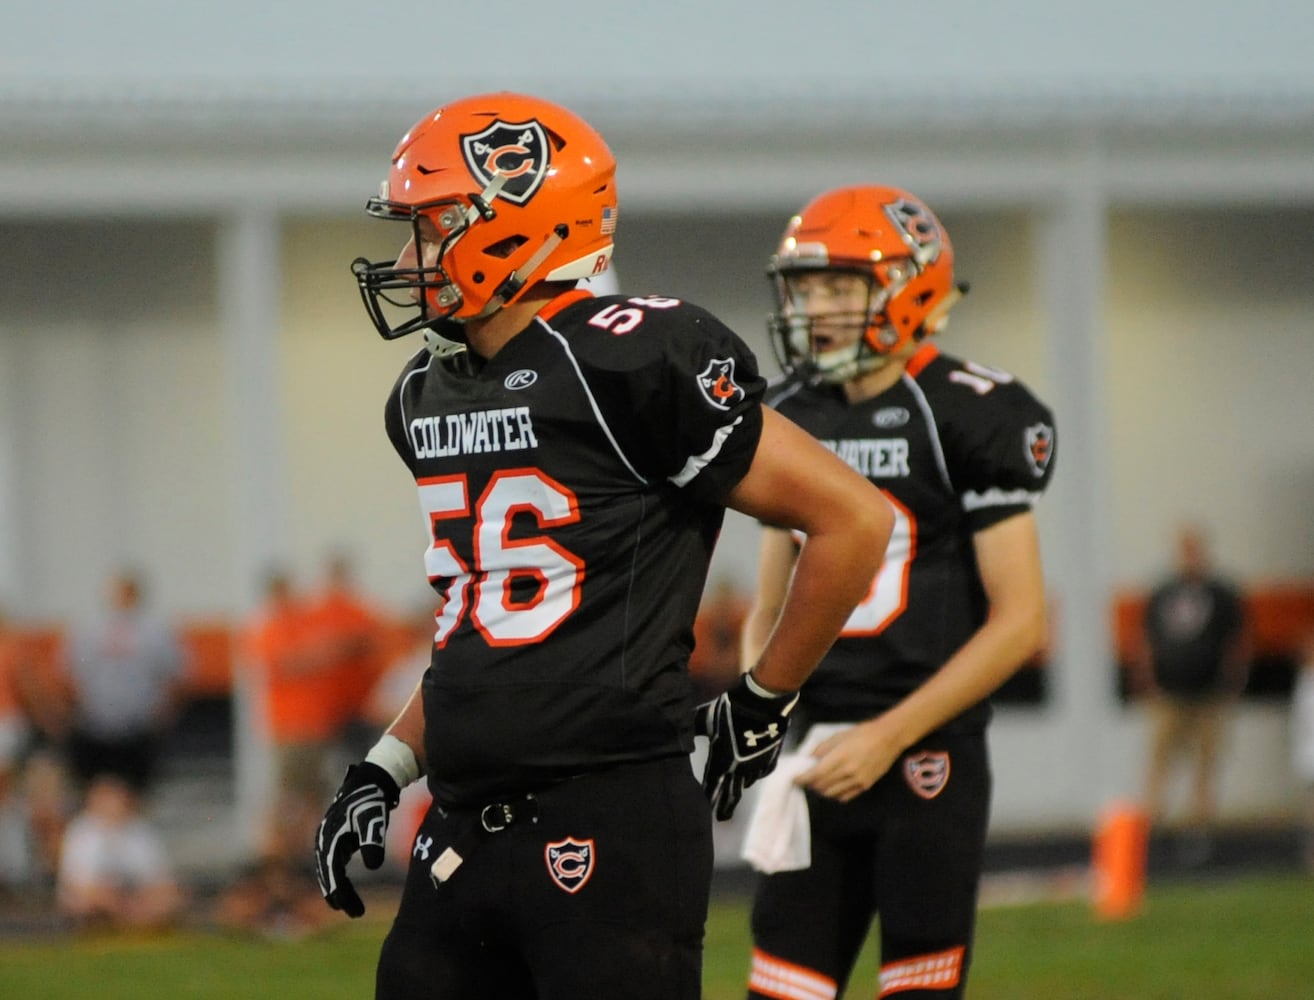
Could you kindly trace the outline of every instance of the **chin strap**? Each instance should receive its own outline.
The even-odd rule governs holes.
[[[513,272],[503,281],[477,318],[485,318],[501,308],[524,288],[526,282],[548,257],[564,240],[569,232],[568,226],[562,222],[556,226],[539,248],[520,268]]]

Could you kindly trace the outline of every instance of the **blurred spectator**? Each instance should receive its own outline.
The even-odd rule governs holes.
[[[1291,714],[1291,744],[1293,772],[1301,787],[1300,820],[1302,828],[1301,858],[1306,870],[1314,873],[1314,631],[1310,631],[1302,645],[1292,693]]]
[[[1228,716],[1247,681],[1248,655],[1244,609],[1236,587],[1212,568],[1204,536],[1196,526],[1186,525],[1178,533],[1175,571],[1150,592],[1138,654],[1135,658],[1142,688],[1151,694],[1150,709],[1153,729],[1145,791],[1145,809],[1153,824],[1164,820],[1166,791],[1175,763],[1182,757],[1192,764],[1192,783],[1182,860],[1188,863],[1203,863],[1210,851],[1210,839],[1216,816],[1216,788],[1218,761]]]
[[[307,837],[313,835],[326,787],[331,795],[330,755],[341,718],[338,667],[333,643],[324,639],[317,626],[318,617],[312,604],[295,593],[290,576],[281,570],[271,573],[266,582],[265,601],[248,633],[251,655],[265,700],[266,717],[273,750],[275,797],[266,834],[264,854],[280,857],[302,857]]]
[[[59,911],[84,928],[160,929],[176,921],[185,899],[160,837],[138,811],[135,791],[123,778],[108,772],[97,775],[88,787],[84,808],[69,824],[64,837],[59,869],[56,900]]]
[[[695,647],[688,663],[698,702],[718,696],[734,684],[740,672],[740,637],[748,606],[748,599],[729,577],[717,577],[704,594],[694,626]]]
[[[319,615],[311,602],[297,594],[289,574],[278,568],[266,577],[264,602],[247,630],[248,660],[254,669],[272,751],[274,793],[265,814],[258,862],[220,900],[216,917],[222,925],[290,938],[323,922],[325,916],[306,846],[312,842],[323,799],[332,793],[334,778],[330,770],[331,753],[342,717],[336,644],[319,633]]]
[[[9,627],[4,614],[0,609],[0,893],[15,887],[29,880],[33,864],[31,856],[26,806],[21,795],[22,755],[29,736],[28,722],[20,701],[17,683],[20,670],[20,650],[18,637]]]
[[[350,561],[342,552],[329,556],[324,586],[312,600],[309,612],[311,623],[324,654],[329,660],[324,669],[332,675],[338,701],[333,710],[335,736],[345,736],[348,725],[363,720],[364,705],[384,666],[384,618],[356,588]],[[378,737],[374,732],[365,749]],[[353,759],[358,755],[353,752],[347,755]]]
[[[408,649],[394,659],[378,678],[364,703],[361,720],[368,732],[368,740],[371,745],[399,715],[429,667],[434,648],[436,626],[434,609],[429,599],[407,619],[410,642]],[[399,803],[388,826],[385,856],[391,860],[403,871],[409,866],[414,837],[432,798],[425,782],[417,781],[402,789]]]
[[[83,784],[104,772],[120,776],[139,796],[150,789],[165,736],[179,714],[186,693],[183,649],[171,626],[145,607],[142,581],[136,574],[126,571],[115,574],[108,583],[108,610],[100,619],[74,626],[64,662],[72,693],[68,752],[73,773]]]

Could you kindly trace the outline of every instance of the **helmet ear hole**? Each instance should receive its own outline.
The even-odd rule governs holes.
[[[527,237],[520,235],[513,235],[484,247],[483,254],[500,259],[505,259],[509,257],[528,241]]]

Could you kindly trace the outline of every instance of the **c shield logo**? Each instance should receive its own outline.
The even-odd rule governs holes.
[[[1044,476],[1053,452],[1053,428],[1045,423],[1039,423],[1025,429],[1025,452],[1028,463],[1034,475],[1038,478]]]
[[[940,228],[919,203],[906,199],[899,199],[884,205],[885,213],[910,248],[919,268],[937,260],[943,248],[943,238]]]
[[[904,758],[903,765],[903,775],[911,790],[921,798],[929,800],[935,798],[946,787],[950,773],[950,758],[947,752],[924,751]]]
[[[725,411],[745,396],[745,390],[734,381],[735,367],[734,359],[717,359],[713,358],[697,377],[698,385],[705,399],[715,408]]]
[[[461,135],[462,153],[467,166],[476,179],[486,186],[498,175],[504,175],[508,180],[496,196],[520,205],[529,201],[538,190],[547,174],[550,161],[550,144],[543,126],[535,120],[522,123],[508,123],[498,120],[480,133]]]
[[[571,837],[563,840],[547,844],[545,850],[545,859],[549,875],[560,888],[569,893],[576,893],[588,882],[594,870],[594,839],[577,841]]]

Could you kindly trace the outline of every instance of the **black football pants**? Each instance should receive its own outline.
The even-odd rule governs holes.
[[[761,877],[752,913],[754,949],[750,997],[823,1000],[841,993],[875,916],[880,925],[881,981],[876,989],[863,985],[857,996],[961,998],[970,959],[989,808],[991,781],[985,737],[981,734],[932,735],[906,752],[870,790],[846,805],[808,793],[812,844],[811,868]]]
[[[713,857],[709,808],[687,757],[680,756],[577,777],[511,804],[511,824],[489,833],[480,822],[481,814],[496,829],[509,815],[502,808],[447,812],[431,807],[417,833],[399,911],[383,946],[377,973],[376,1000],[580,1000],[584,998],[643,1000],[698,1000],[700,989],[703,930],[707,912]],[[446,846],[454,846],[464,859],[446,881],[435,884],[430,870]]]

